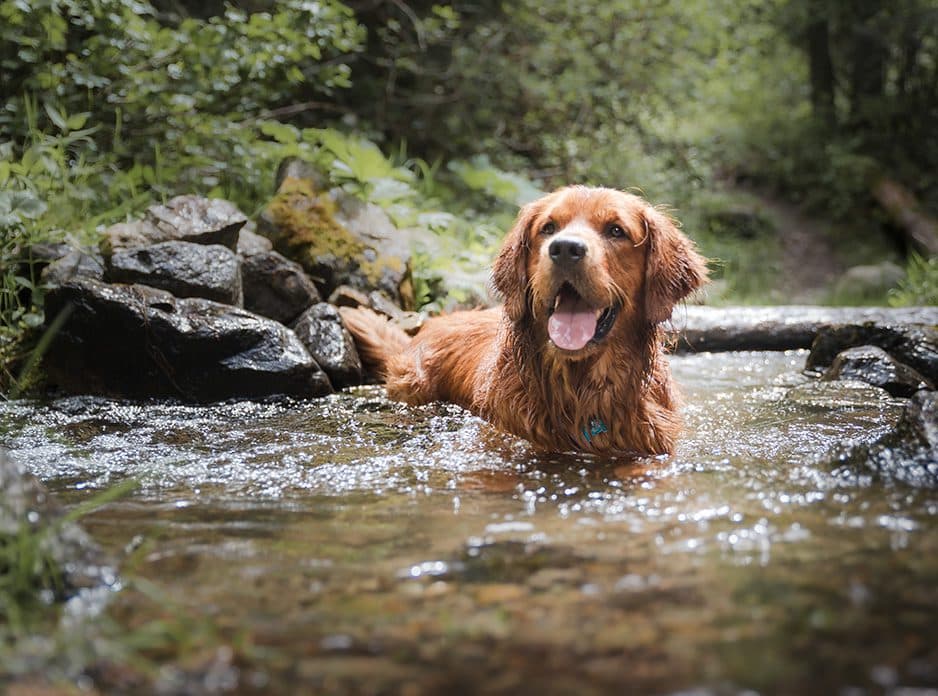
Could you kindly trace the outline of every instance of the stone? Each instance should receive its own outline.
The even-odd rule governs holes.
[[[344,285],[337,288],[329,297],[328,302],[337,307],[366,307],[386,317],[410,336],[417,335],[427,316],[422,312],[404,311],[394,305],[381,291],[374,291],[366,293]]]
[[[200,297],[222,303],[240,306],[243,302],[240,260],[236,254],[224,246],[213,244],[209,245],[178,241],[167,241],[145,247],[116,251],[109,260],[107,278],[111,282],[132,284],[137,283],[165,290],[180,298],[191,297]]]
[[[288,324],[293,321],[305,310],[321,300],[317,288],[300,265],[273,251],[267,251],[243,257],[241,272],[244,295],[244,305],[246,309],[284,324]]]
[[[63,256],[45,266],[40,275],[40,281],[43,286],[50,287],[60,285],[77,278],[88,278],[103,280],[105,273],[105,264],[104,259],[101,255],[94,252],[87,252],[77,249],[72,249]]]
[[[233,204],[223,199],[209,199],[194,195],[183,195],[172,198],[166,205],[153,205],[146,211],[146,219],[165,235],[164,239],[172,239],[204,244],[219,244],[233,251],[236,247],[240,230],[247,222],[247,217]]]
[[[838,301],[860,304],[881,301],[885,298],[888,291],[896,286],[905,276],[905,271],[895,263],[887,261],[879,264],[854,266],[848,269],[838,278],[832,290],[833,297]]]
[[[321,368],[325,371],[334,387],[339,388],[361,384],[363,379],[363,371],[362,364],[353,339],[345,327],[336,308],[328,303],[317,303],[304,312],[293,326],[294,331]]]
[[[45,557],[51,560],[62,575],[63,584],[58,599],[63,599],[73,594],[75,590],[112,583],[116,580],[115,571],[102,551],[77,524],[62,521],[64,510],[39,481],[0,449],[0,540],[13,538],[24,530],[34,533],[41,533],[40,550]],[[36,581],[41,583],[40,568],[36,568]]]
[[[108,284],[92,280],[78,280],[54,289],[46,297],[47,317],[54,317],[68,304],[74,309],[55,337],[43,362],[51,384],[73,393],[88,393],[132,398],[171,397],[202,403],[230,398],[260,398],[275,395],[314,397],[333,392],[327,377],[293,332],[277,322],[243,310],[201,298],[178,299],[168,292],[140,285]]]
[[[931,321],[913,324],[867,322],[824,327],[811,345],[811,351],[806,362],[806,370],[819,371],[833,363],[837,355],[849,348],[857,346],[876,346],[884,350],[899,362],[912,368],[932,384],[938,384],[938,308],[928,308],[931,312]]]
[[[895,308],[863,307],[826,307],[793,305],[778,307],[725,307],[687,306],[675,310],[671,323],[678,337],[675,349],[679,352],[729,351],[740,350],[787,350],[811,348],[816,336],[836,326],[868,324],[877,325],[938,325],[938,307]],[[826,368],[840,351],[846,348],[872,342],[866,341],[842,346],[828,355],[822,366]],[[904,363],[915,366],[899,358]]]
[[[931,389],[935,388],[924,377],[911,368],[898,362],[882,349],[875,346],[859,346],[842,351],[834,360],[831,366],[822,376],[822,380],[836,380],[843,379],[858,380],[884,389],[892,395],[899,397],[909,397],[921,389]]]
[[[272,243],[268,238],[256,233],[256,225],[250,220],[239,232],[238,241],[236,247],[236,252],[243,257],[271,251],[273,247]]]
[[[273,242],[275,250],[300,263],[313,279],[323,296],[329,296],[339,285],[349,285],[366,293],[375,290],[383,291],[399,306],[409,309],[414,305],[414,294],[411,276],[409,244],[405,236],[397,230],[383,210],[374,204],[364,203],[338,188],[327,192],[319,189],[311,179],[287,176],[258,220],[258,229]]]
[[[119,250],[139,248],[170,239],[167,235],[148,220],[134,220],[134,221],[118,223],[109,227],[103,232],[101,246],[103,254],[108,257]]]

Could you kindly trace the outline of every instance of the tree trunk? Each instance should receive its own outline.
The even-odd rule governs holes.
[[[834,98],[835,80],[833,64],[830,51],[829,30],[827,18],[822,18],[809,24],[806,33],[809,62],[811,99],[815,116],[831,130],[836,124],[835,105]]]

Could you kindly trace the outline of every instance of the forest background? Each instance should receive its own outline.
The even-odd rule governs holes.
[[[6,384],[41,332],[43,290],[31,263],[30,245],[51,241],[96,245],[101,229],[181,192],[225,197],[253,216],[272,195],[278,162],[290,155],[316,162],[330,182],[385,208],[400,228],[424,228],[437,242],[415,250],[415,272],[421,303],[433,309],[471,296],[472,288],[520,204],[560,184],[586,183],[638,190],[655,204],[667,204],[713,262],[712,303],[772,303],[798,297],[794,269],[815,267],[831,281],[811,297],[821,303],[938,304],[938,259],[905,235],[903,213],[928,222],[938,213],[938,3],[933,0],[616,0],[600,2],[466,0],[447,4],[412,0],[239,0],[0,0],[0,384]],[[886,263],[900,267],[887,289],[856,292],[835,282],[838,270]],[[899,206],[884,204],[882,182],[899,186]]]

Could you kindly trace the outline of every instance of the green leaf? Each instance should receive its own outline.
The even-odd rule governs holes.
[[[68,126],[66,118],[51,104],[45,101],[43,105],[46,112],[53,124],[61,131],[68,131]]]
[[[300,131],[292,125],[282,123],[275,121],[264,121],[260,127],[261,132],[265,135],[272,138],[282,144],[293,144],[298,142],[300,138]]]

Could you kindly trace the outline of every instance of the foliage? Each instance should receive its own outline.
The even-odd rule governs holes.
[[[899,283],[898,287],[889,293],[889,302],[894,306],[910,306],[915,305],[938,306],[938,257],[924,258],[918,255],[911,255],[906,270],[906,278]]]

